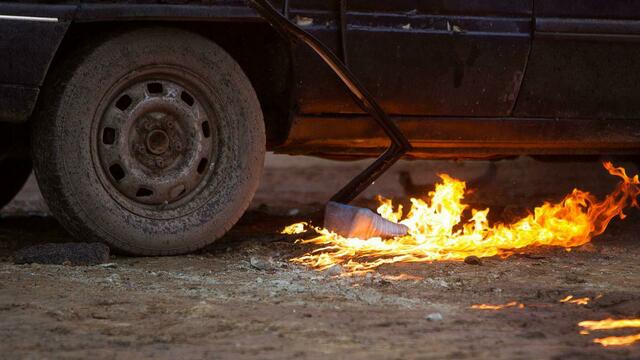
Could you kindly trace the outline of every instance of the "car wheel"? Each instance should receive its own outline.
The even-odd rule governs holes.
[[[6,158],[0,158],[0,209],[7,205],[23,187],[32,171],[31,162],[25,159],[19,159],[8,157]]]
[[[115,35],[80,53],[69,57],[71,61],[57,67],[44,91],[41,110],[34,123],[32,136],[34,169],[45,200],[64,227],[81,240],[105,242],[125,252],[141,255],[165,255],[189,252],[209,244],[219,238],[233,226],[247,208],[257,188],[264,161],[265,145],[265,130],[259,103],[251,84],[237,63],[221,48],[204,37],[177,29],[149,28],[135,30]]]

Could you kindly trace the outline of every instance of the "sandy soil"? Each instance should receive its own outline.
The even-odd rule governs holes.
[[[114,256],[109,264],[90,267],[12,264],[11,256],[16,249],[35,243],[68,241],[72,240],[48,214],[32,181],[15,202],[3,210],[0,225],[0,358],[127,358],[298,359],[302,358],[363,359],[526,359],[640,358],[640,344],[621,348],[604,348],[590,341],[596,337],[635,333],[631,330],[599,331],[580,336],[577,324],[581,320],[640,316],[639,211],[630,209],[628,219],[614,221],[606,233],[590,244],[569,252],[561,249],[538,249],[506,259],[484,259],[482,266],[451,262],[388,265],[368,277],[346,278],[301,267],[287,260],[306,251],[291,238],[277,234],[285,223],[315,218],[325,200],[368,162],[338,163],[306,158],[268,157],[263,183],[251,209],[229,235],[209,248],[192,255],[160,258],[138,258]],[[499,161],[495,178],[479,183],[480,188],[469,201],[498,209],[495,216],[504,218],[546,199],[557,200],[574,186],[603,195],[615,184],[597,163],[539,163],[526,158],[515,161]],[[417,184],[412,190],[426,190],[441,170],[464,179],[482,179],[489,165],[485,162],[402,162],[366,193],[360,204],[370,204],[374,193],[403,199],[405,191],[398,181],[399,173],[407,170]],[[469,309],[473,303],[500,304],[514,300],[526,306],[495,311]],[[558,302],[567,295],[601,297],[584,306]],[[411,280],[396,280],[401,273]]]

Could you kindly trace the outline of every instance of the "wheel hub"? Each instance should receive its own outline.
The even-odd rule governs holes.
[[[154,130],[147,135],[146,140],[146,146],[148,151],[156,155],[162,155],[168,150],[169,146],[169,137],[165,131],[161,130]]]
[[[135,131],[132,135],[131,140],[131,149],[136,160],[149,170],[159,174],[165,169],[171,166],[181,157],[189,154],[189,149],[185,149],[183,145],[189,139],[186,139],[181,127],[176,125],[176,120],[173,115],[161,112],[151,112],[144,115],[136,121]]]
[[[100,122],[98,134],[98,154],[102,170],[112,186],[129,200],[140,204],[164,207],[187,198],[194,193],[202,181],[211,171],[215,162],[216,150],[216,137],[212,134],[211,115],[201,103],[193,91],[173,80],[139,80],[119,92],[105,111]]]

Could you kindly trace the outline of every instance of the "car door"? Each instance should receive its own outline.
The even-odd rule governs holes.
[[[535,33],[531,55],[522,90],[515,112],[519,116],[535,117],[588,118],[594,119],[631,118],[640,118],[640,30],[640,2],[625,0],[535,0]]]
[[[388,113],[400,115],[465,116],[510,116],[518,94],[531,43],[531,26],[532,0],[393,0],[289,0],[287,10],[288,17],[315,36],[345,59],[348,66],[364,84]],[[310,50],[303,46],[296,46],[293,51],[295,80],[294,97],[299,114],[342,113],[361,113],[334,75]]]
[[[517,98],[531,43],[531,22],[532,0],[397,0],[391,1],[345,0],[347,29],[345,38],[348,66],[364,83],[388,113],[407,115],[453,116],[510,116]]]

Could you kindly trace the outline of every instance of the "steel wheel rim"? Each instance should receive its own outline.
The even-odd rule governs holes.
[[[115,84],[106,94],[97,113],[92,132],[92,140],[94,152],[94,165],[105,188],[120,204],[132,211],[148,217],[165,217],[169,211],[174,216],[180,216],[194,209],[187,209],[215,172],[220,148],[217,109],[206,101],[206,85],[196,76],[183,69],[167,66],[151,66],[128,74]]]

